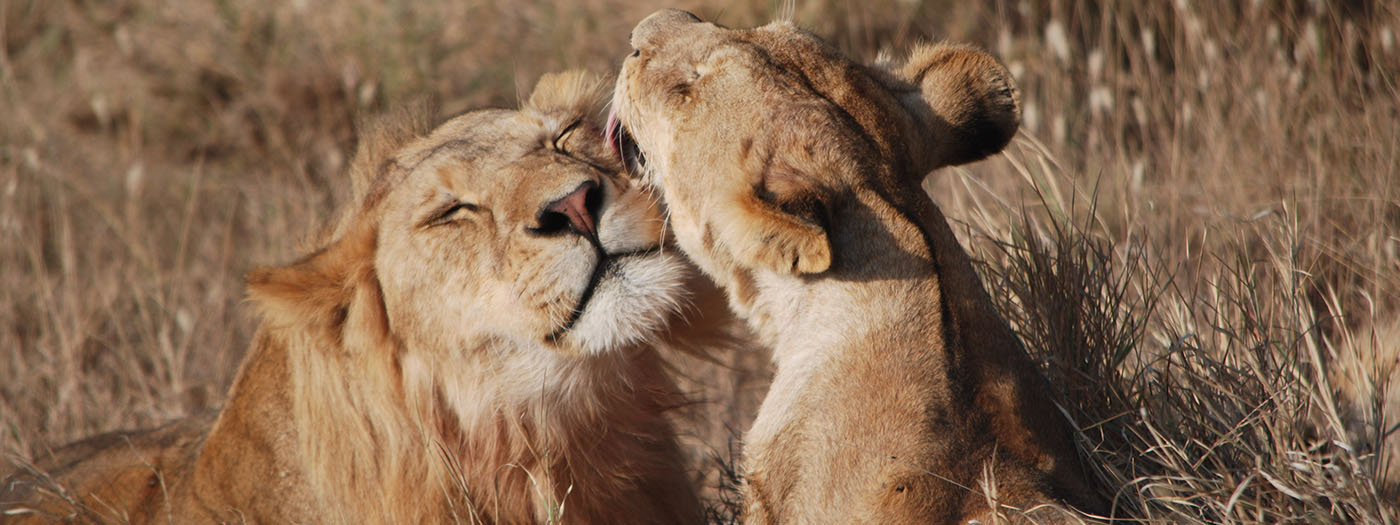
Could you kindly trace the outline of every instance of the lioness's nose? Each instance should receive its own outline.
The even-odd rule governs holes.
[[[688,11],[677,9],[662,9],[650,15],[635,26],[632,32],[632,46],[639,49],[648,45],[659,35],[665,35],[674,31],[677,27],[687,24],[701,22],[700,18]]]
[[[597,242],[595,219],[596,209],[599,205],[600,195],[598,184],[592,180],[584,182],[569,194],[546,205],[537,216],[538,226],[533,230],[538,233],[553,234],[567,228]]]

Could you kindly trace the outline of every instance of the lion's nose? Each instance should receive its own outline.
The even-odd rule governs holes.
[[[700,18],[690,12],[679,9],[662,9],[650,15],[635,26],[632,32],[632,41],[636,49],[651,43],[655,36],[669,34],[682,25],[687,24],[701,22]]]
[[[546,205],[539,213],[537,219],[539,225],[532,229],[536,233],[551,234],[560,232],[567,228],[596,242],[597,238],[595,218],[600,199],[600,192],[597,183],[591,180],[584,182],[567,195]]]

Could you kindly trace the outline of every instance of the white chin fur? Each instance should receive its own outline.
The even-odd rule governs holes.
[[[571,342],[585,354],[600,354],[638,343],[662,329],[670,316],[678,310],[686,294],[683,284],[687,276],[687,269],[678,256],[672,254],[653,253],[644,255],[627,256],[614,262],[602,279],[598,282],[585,310],[569,332]]]

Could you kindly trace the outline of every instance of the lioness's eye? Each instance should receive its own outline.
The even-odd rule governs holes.
[[[478,211],[478,206],[474,204],[463,202],[450,202],[437,209],[433,212],[428,214],[428,219],[422,223],[424,227],[434,227],[449,224],[464,219],[466,215]]]

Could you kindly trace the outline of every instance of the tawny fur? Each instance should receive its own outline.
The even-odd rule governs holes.
[[[666,9],[636,25],[630,38],[635,51],[623,64],[613,106],[639,148],[647,180],[662,189],[678,245],[728,293],[731,306],[774,351],[777,376],[745,440],[747,523],[955,523],[1065,500],[1092,509],[1094,503],[1066,421],[1022,345],[996,311],[942,214],[921,189],[925,174],[940,167],[978,160],[1002,150],[1019,126],[1018,96],[1008,72],[987,54],[967,47],[943,44],[917,47],[902,65],[856,65],[814,37],[782,22],[750,30],[728,30],[681,11]]]
[[[684,264],[676,256],[658,251],[662,222],[652,199],[620,177],[616,160],[601,142],[599,82],[583,74],[546,76],[522,110],[488,110],[461,115],[432,130],[423,114],[397,119],[364,138],[352,172],[357,204],[324,248],[289,266],[256,270],[249,275],[250,298],[264,318],[219,416],[190,420],[155,432],[112,435],[59,451],[34,469],[49,474],[16,476],[0,495],[12,519],[199,523],[222,522],[279,523],[658,523],[697,522],[702,515],[665,412],[680,402],[656,352],[645,344],[683,299]],[[546,232],[541,213],[553,202],[595,183],[588,199],[599,232],[596,241],[562,228]],[[44,492],[44,486],[64,487],[63,493]]]

